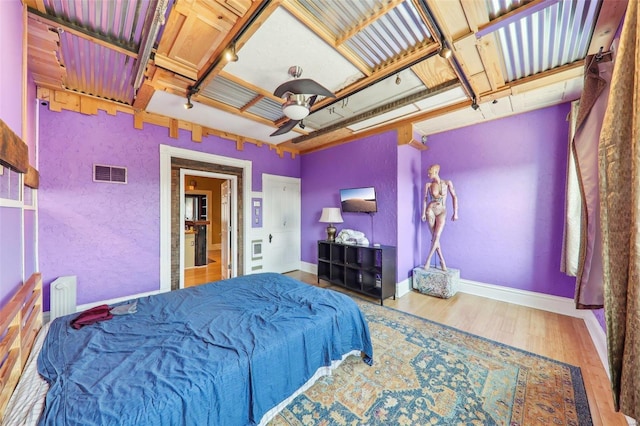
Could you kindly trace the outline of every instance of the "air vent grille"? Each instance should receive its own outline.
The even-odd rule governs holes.
[[[94,168],[93,179],[96,182],[101,182],[116,183],[127,184],[127,169],[124,167],[94,164]]]

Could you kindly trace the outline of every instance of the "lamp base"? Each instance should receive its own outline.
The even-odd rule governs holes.
[[[327,240],[331,242],[334,242],[337,229],[331,224],[328,224],[330,225],[326,228],[327,232]]]

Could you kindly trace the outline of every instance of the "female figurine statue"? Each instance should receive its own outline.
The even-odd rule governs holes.
[[[446,220],[446,202],[447,194],[450,193],[453,201],[453,210],[452,221],[458,220],[458,204],[456,195],[453,184],[450,180],[444,180],[439,177],[440,166],[437,163],[428,168],[428,177],[430,181],[425,186],[425,196],[423,204],[423,210],[422,221],[428,221],[432,237],[430,250],[427,257],[424,268],[429,269],[434,252],[438,254],[442,270],[447,270],[440,244],[440,239]]]

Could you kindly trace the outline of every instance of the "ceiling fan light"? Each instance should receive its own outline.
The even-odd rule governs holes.
[[[295,94],[297,95],[289,95],[286,101],[282,106],[282,110],[285,116],[293,120],[301,120],[306,117],[309,113],[309,109],[308,102],[303,95]]]

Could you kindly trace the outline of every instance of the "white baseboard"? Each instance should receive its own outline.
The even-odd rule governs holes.
[[[409,293],[412,289],[412,278],[408,278],[404,280],[403,281],[396,284],[396,297],[399,298]]]
[[[317,275],[317,265],[318,264],[301,261],[301,270],[304,272],[310,273],[316,275]]]

